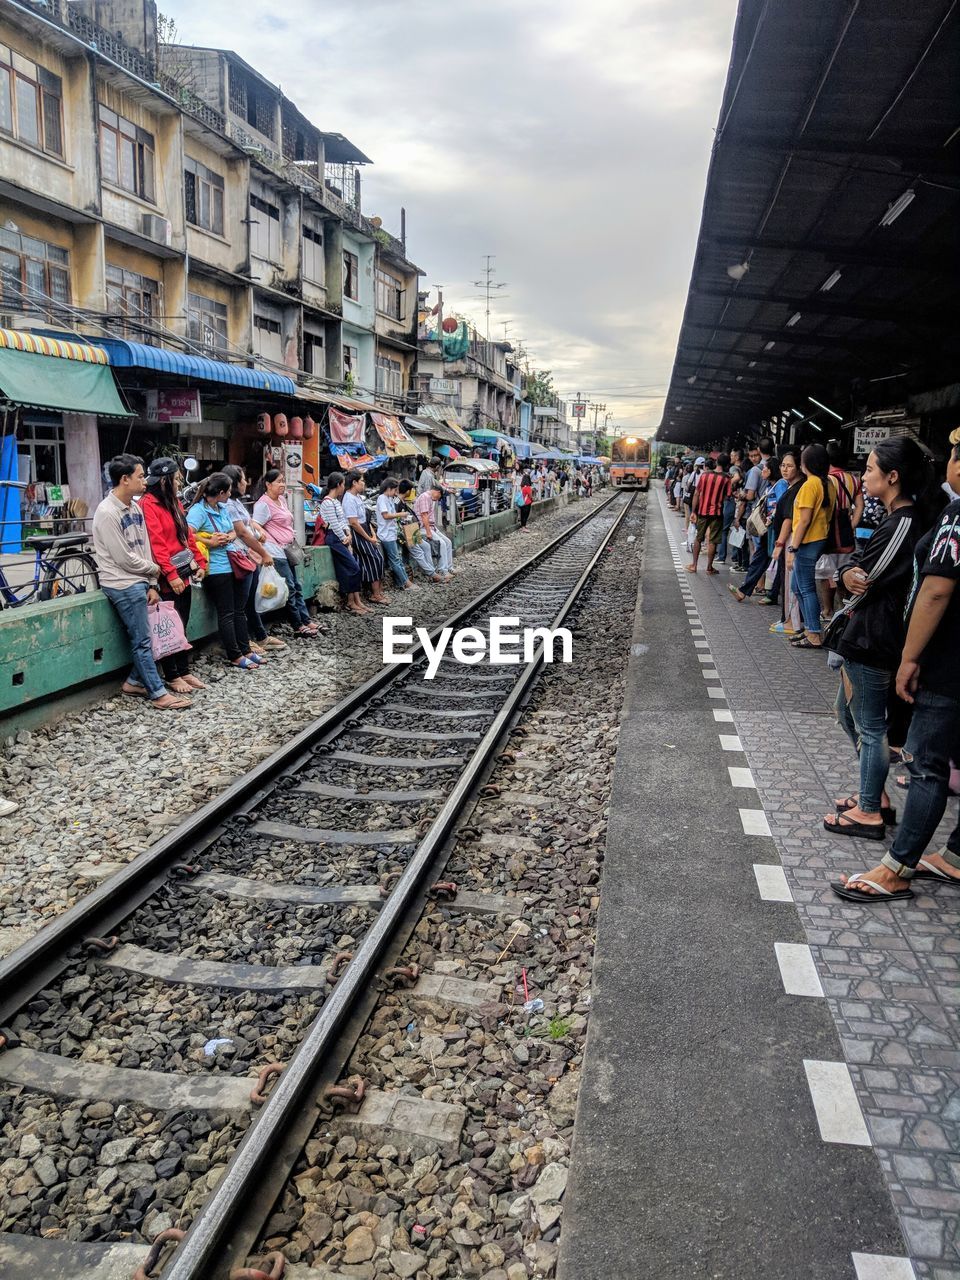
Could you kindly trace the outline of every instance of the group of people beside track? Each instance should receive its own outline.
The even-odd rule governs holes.
[[[825,816],[822,825],[831,836],[883,841],[890,826],[897,832],[879,864],[867,872],[843,876],[831,886],[840,898],[872,905],[914,897],[911,882],[916,879],[960,889],[960,819],[941,849],[930,849],[951,794],[960,794],[960,447],[959,428],[950,433],[945,475],[938,474],[931,454],[908,436],[891,437],[875,445],[860,475],[849,468],[837,441],[774,453],[773,441],[765,437],[747,448],[748,466],[738,450],[675,465],[665,476],[669,503],[684,521],[694,574],[704,551],[706,574],[716,575],[729,554],[731,572],[745,576],[727,587],[739,605],[754,596],[760,605],[781,605],[781,617],[769,630],[787,635],[794,649],[825,649],[828,663],[838,674],[836,715],[860,759],[857,790],[836,800],[836,811]],[[906,795],[899,821],[887,784],[891,763],[903,767],[895,783]]]
[[[111,488],[93,519],[93,544],[102,590],[115,609],[129,637],[133,665],[121,687],[124,695],[143,698],[159,710],[186,710],[204,683],[191,671],[188,645],[157,658],[150,608],[169,601],[185,637],[194,587],[202,589],[212,603],[226,663],[247,674],[268,662],[271,651],[289,648],[286,641],[268,631],[265,621],[281,615],[265,608],[261,586],[286,587],[284,613],[295,638],[309,641],[327,633],[324,626],[311,618],[298,573],[306,552],[296,537],[293,514],[286,502],[283,473],[271,468],[260,480],[252,504],[247,501],[248,479],[242,467],[229,465],[202,480],[186,509],[181,500],[183,477],[174,458],[157,458],[145,469],[142,458],[122,453],[105,465]],[[388,568],[398,589],[413,590],[414,566],[429,583],[446,584],[454,575],[452,542],[439,526],[437,507],[443,492],[435,474],[427,468],[417,484],[389,476],[381,484],[374,509],[367,508],[363,475],[332,472],[326,479],[313,541],[329,548],[344,610],[362,616],[391,602],[382,589]],[[410,555],[405,566],[401,541]]]

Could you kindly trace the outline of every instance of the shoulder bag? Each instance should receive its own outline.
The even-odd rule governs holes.
[[[770,524],[765,517],[765,502],[764,498],[759,498],[746,521],[747,530],[757,537],[763,537],[768,531]]]
[[[853,499],[844,482],[840,479],[837,483],[847,497],[849,506],[845,507],[841,506],[838,492],[835,499],[827,536],[827,554],[847,554],[855,550],[856,542],[852,522],[851,512]],[[827,479],[836,479],[834,476]]]
[[[257,564],[249,552],[237,543],[234,547],[229,546],[225,548],[228,560],[235,578],[242,579],[256,570]],[[218,529],[211,516],[209,511],[205,510],[204,514],[213,534],[224,533],[228,531]]]
[[[284,547],[284,553],[288,563],[293,569],[302,564],[305,558],[305,549],[296,538]]]

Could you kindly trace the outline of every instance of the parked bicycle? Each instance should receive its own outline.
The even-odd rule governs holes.
[[[87,533],[27,537],[23,542],[24,547],[34,551],[33,578],[24,583],[11,584],[4,569],[0,563],[0,607],[16,607],[35,600],[46,601],[94,591],[99,588],[99,580],[95,558],[86,548],[91,540]],[[26,489],[28,485],[22,481],[0,481],[0,488]]]

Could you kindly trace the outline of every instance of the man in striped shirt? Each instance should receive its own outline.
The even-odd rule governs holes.
[[[724,501],[731,491],[731,478],[726,474],[729,463],[729,456],[722,454],[716,459],[709,457],[705,459],[704,469],[697,481],[693,497],[693,509],[696,521],[696,534],[692,552],[692,563],[686,567],[688,572],[696,573],[701,549],[705,541],[707,557],[706,573],[713,576],[718,573],[713,564],[722,530]]]

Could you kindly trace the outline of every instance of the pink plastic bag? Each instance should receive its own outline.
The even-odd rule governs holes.
[[[172,601],[161,601],[157,604],[148,607],[148,618],[150,629],[153,658],[157,661],[192,647],[187,640],[182,622]]]

